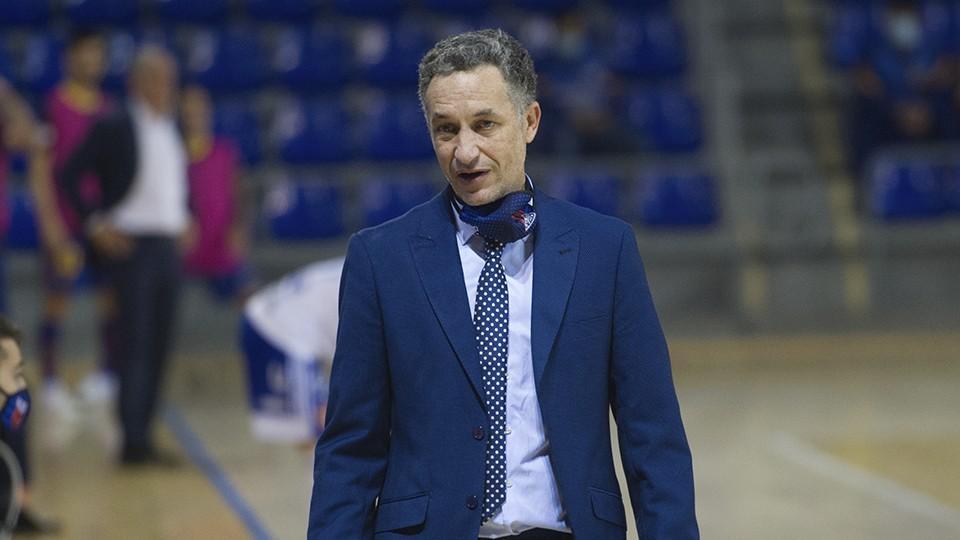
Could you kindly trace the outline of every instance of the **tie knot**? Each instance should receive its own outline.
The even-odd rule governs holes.
[[[484,247],[485,255],[487,259],[500,260],[504,246],[503,242],[491,238],[483,237],[485,242]]]

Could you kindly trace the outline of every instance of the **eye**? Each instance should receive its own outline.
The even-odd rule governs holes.
[[[477,123],[477,127],[482,130],[488,130],[493,128],[497,124],[491,120],[481,120]]]
[[[435,127],[435,131],[440,134],[452,134],[456,132],[456,127],[452,124],[440,124]]]

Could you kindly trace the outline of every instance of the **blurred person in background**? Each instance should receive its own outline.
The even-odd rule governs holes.
[[[6,440],[8,434],[21,431],[26,423],[30,410],[30,396],[23,370],[23,359],[20,348],[21,332],[5,317],[0,314],[0,431]],[[17,457],[6,444],[0,442],[0,462],[3,468],[0,477],[0,538],[9,538],[9,533],[15,532],[24,496],[23,483],[23,468]]]
[[[0,197],[3,201],[0,205],[0,223],[4,233],[9,220],[8,210],[6,206],[6,176],[8,172],[8,152],[20,152],[28,155],[30,184],[34,188],[39,185],[49,185],[49,161],[45,143],[38,131],[29,106],[12,89],[4,79],[0,78]],[[34,512],[30,503],[30,489],[31,471],[26,429],[12,429],[0,429],[0,439],[11,448],[17,459],[23,475],[22,508],[16,523],[15,532],[23,534],[41,534],[54,533],[60,529],[56,522],[42,518]],[[47,226],[50,222],[49,218],[53,210],[53,200],[48,193],[34,191],[38,213],[40,217],[41,235],[46,239],[51,233]],[[0,343],[6,353],[9,345],[4,338],[11,338],[15,343],[17,356],[19,356],[19,332],[6,319],[0,318]],[[6,283],[0,281],[0,311],[6,311]],[[0,386],[0,390],[9,395],[9,391]],[[0,253],[0,265],[4,261]]]
[[[53,183],[37,188],[55,192],[56,211],[46,216],[48,233],[45,237],[41,257],[43,270],[42,281],[45,298],[37,339],[44,380],[42,396],[47,417],[44,425],[47,442],[54,447],[61,447],[71,439],[78,424],[77,405],[71,392],[58,373],[62,323],[82,265],[76,254],[83,242],[81,225],[76,214],[70,207],[63,192]],[[45,105],[46,119],[51,131],[53,178],[59,176],[68,158],[84,138],[95,121],[104,116],[111,107],[111,101],[100,89],[106,66],[105,41],[100,33],[87,29],[77,29],[70,36],[64,58],[66,77],[47,97]],[[79,386],[80,396],[88,403],[104,405],[112,401],[116,394],[115,325],[112,295],[103,282],[100,269],[87,266],[98,289],[98,308],[100,319],[101,360],[99,369],[85,377]],[[88,176],[81,179],[83,196],[92,202],[96,202],[96,179]]]
[[[194,219],[186,241],[185,266],[188,275],[204,280],[213,296],[220,301],[232,301],[239,307],[253,291],[254,286],[247,258],[249,243],[248,203],[241,177],[239,152],[232,142],[213,133],[213,120],[212,107],[208,93],[203,87],[192,85],[182,90],[180,103],[181,123],[189,159],[190,206]]]
[[[633,507],[633,519],[645,540],[692,540],[700,537],[695,515],[691,457],[674,388],[668,352],[646,280],[633,229],[626,223],[550,197],[535,188],[525,171],[527,145],[537,136],[541,118],[533,60],[521,43],[500,30],[485,30],[448,37],[426,53],[419,65],[419,95],[437,159],[449,187],[399,218],[355,234],[350,241],[342,273],[339,322],[325,428],[317,444],[308,533],[310,539],[395,537],[440,538],[514,538],[518,540],[625,539],[628,522],[612,458],[610,412],[616,417],[620,452]]]
[[[911,0],[891,0],[878,7],[876,27],[862,63],[854,72],[854,106],[850,125],[854,172],[859,172],[873,150],[879,145],[931,141],[945,137],[949,128],[946,122],[950,91],[956,79],[956,67],[952,57],[952,44],[948,13],[944,7]]]
[[[343,257],[315,262],[257,290],[246,303],[241,323],[240,343],[246,361],[252,432],[257,439],[270,442],[293,443],[304,449],[312,449],[324,426],[330,366],[334,357],[338,322],[338,299]]]
[[[177,70],[173,57],[161,47],[144,46],[137,54],[128,77],[128,105],[97,121],[64,167],[59,179],[70,203],[79,216],[92,248],[91,255],[101,259],[108,285],[116,294],[117,312],[119,391],[119,415],[123,438],[120,460],[123,465],[176,465],[180,460],[158,449],[151,436],[171,347],[181,279],[181,264],[178,245],[189,226],[187,156],[176,122]],[[95,172],[101,197],[92,205],[82,193],[83,178]]]

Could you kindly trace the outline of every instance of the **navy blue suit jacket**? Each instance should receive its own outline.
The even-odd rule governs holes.
[[[477,428],[490,429],[482,397],[480,365],[448,196],[442,193],[402,217],[356,234],[350,241],[341,283],[339,332],[332,372],[326,429],[317,444],[308,538],[328,540],[417,538],[443,540],[476,539],[479,533],[486,439]],[[546,435],[551,444],[550,457],[568,524],[579,540],[624,539],[627,521],[610,450],[609,408],[617,420],[620,448],[638,529],[643,539],[683,540],[697,538],[691,458],[680,416],[665,341],[656,315],[632,229],[626,223],[535,192],[538,226],[534,244],[532,351],[536,385]]]

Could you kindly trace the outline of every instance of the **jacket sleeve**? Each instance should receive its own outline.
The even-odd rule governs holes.
[[[390,387],[381,313],[372,262],[361,235],[354,235],[350,240],[340,285],[339,323],[336,350],[332,367],[326,425],[315,450],[314,480],[307,535],[309,540],[337,540],[372,539],[375,502],[381,490],[386,467],[390,425]]]
[[[98,179],[102,172],[100,168],[103,158],[101,150],[104,146],[104,141],[108,139],[109,126],[102,118],[93,125],[83,140],[71,154],[65,163],[57,179],[70,206],[84,222],[96,208],[91,207],[82,195],[81,186],[81,180],[88,173],[93,172],[98,174]]]
[[[625,226],[622,234],[616,280],[616,292],[610,377],[612,410],[617,424],[621,455],[638,531],[644,540],[682,540],[699,538],[694,508],[694,489],[691,455],[683,427],[671,372],[668,350],[650,293],[633,231]]]

